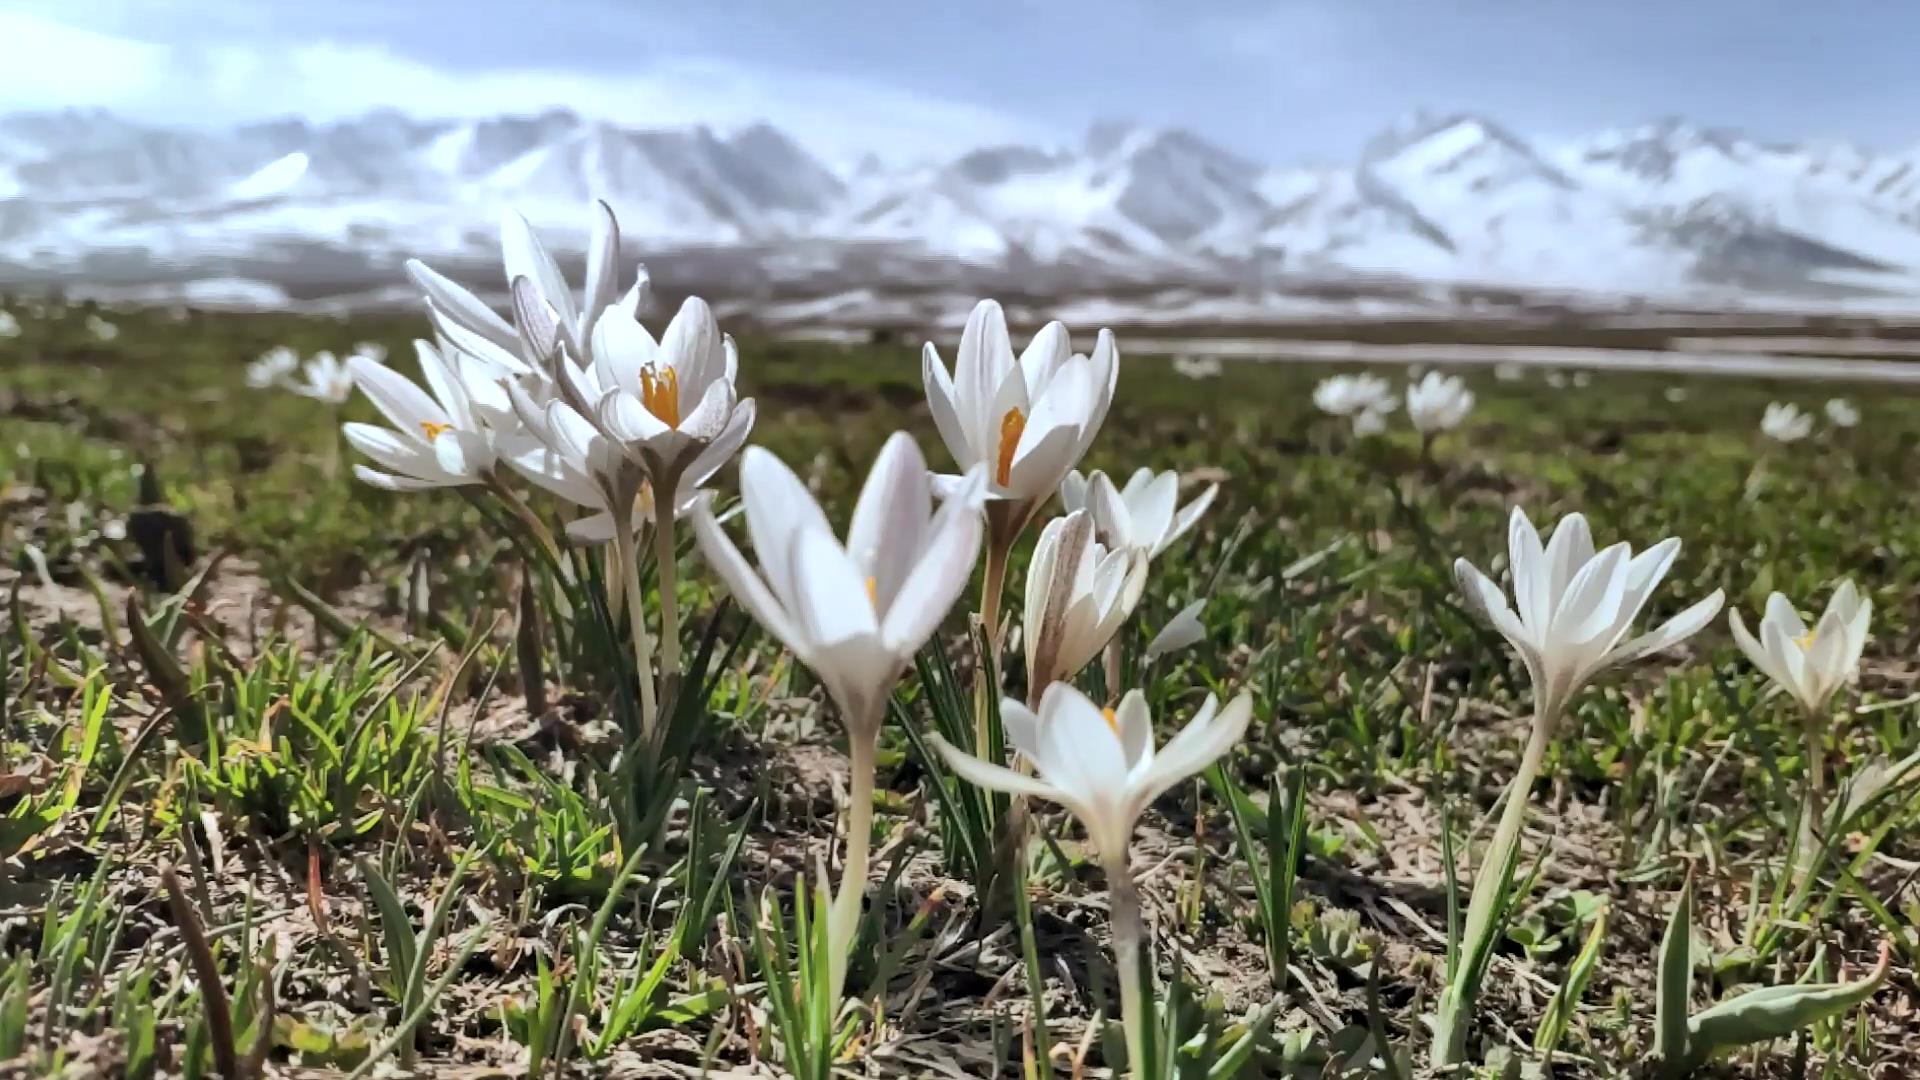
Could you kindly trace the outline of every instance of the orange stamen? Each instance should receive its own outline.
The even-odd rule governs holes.
[[[877,577],[869,576],[865,581],[866,590],[871,606],[877,611],[878,605],[877,582]]]
[[[1116,713],[1115,709],[1109,707],[1102,709],[1102,717],[1116,736],[1120,734],[1118,726]]]
[[[1026,418],[1019,408],[1012,408],[1004,414],[1001,421],[997,451],[995,482],[1003,487],[1009,484],[1015,453],[1026,424]]]
[[[663,372],[649,366],[640,373],[643,405],[655,416],[670,426],[677,427],[680,421],[679,388],[677,370],[669,366]]]
[[[450,423],[441,423],[429,420],[423,420],[419,422],[427,440],[431,442],[441,434],[453,427]]]

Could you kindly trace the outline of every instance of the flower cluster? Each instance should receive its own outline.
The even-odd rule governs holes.
[[[1385,432],[1390,415],[1401,405],[1387,380],[1373,374],[1344,374],[1328,377],[1314,389],[1314,402],[1324,413],[1350,421],[1356,437],[1367,437]],[[1408,383],[1404,395],[1408,419],[1426,441],[1461,424],[1475,405],[1475,396],[1460,377],[1432,371]]]

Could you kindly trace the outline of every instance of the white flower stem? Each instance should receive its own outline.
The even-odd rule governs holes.
[[[1810,709],[1803,713],[1801,725],[1806,757],[1803,805],[1801,809],[1801,829],[1799,862],[1803,872],[1811,873],[1817,864],[1819,853],[1819,827],[1823,822],[1825,794],[1825,753],[1822,735],[1822,718],[1817,711]]]
[[[661,598],[661,701],[670,697],[665,688],[680,676],[681,654],[681,632],[677,593],[677,546],[675,532],[675,484],[670,480],[657,484],[654,491],[655,551]]]
[[[1558,709],[1549,706],[1536,713],[1518,771],[1507,790],[1502,815],[1475,878],[1458,954],[1461,967],[1454,972],[1441,1000],[1436,1023],[1433,1050],[1436,1065],[1457,1065],[1465,1058],[1467,1032],[1478,987],[1471,987],[1473,972],[1469,970],[1486,937],[1492,932],[1495,909],[1511,888],[1520,833],[1525,820],[1531,789],[1543,764]]]
[[[849,955],[855,943],[867,884],[874,789],[874,777],[878,723],[848,724],[850,765],[849,796],[846,818],[846,845],[840,884],[833,897],[829,928],[831,973],[833,1000],[837,1005],[843,993]]]
[[[653,736],[657,706],[655,695],[653,647],[644,616],[643,591],[639,577],[639,564],[632,535],[632,515],[629,503],[614,513],[615,551],[625,583],[627,611],[635,655],[637,679],[641,701],[641,736],[650,742]]]
[[[1121,993],[1122,1021],[1128,1057],[1128,1072],[1135,1077],[1149,1076],[1151,1066],[1146,1060],[1146,1026],[1154,1021],[1146,1000],[1145,975],[1145,933],[1138,890],[1130,869],[1130,853],[1124,850],[1116,856],[1105,860],[1104,871],[1107,876],[1112,940]]]

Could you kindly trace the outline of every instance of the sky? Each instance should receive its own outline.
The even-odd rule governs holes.
[[[0,0],[0,112],[92,105],[171,124],[217,124],[289,114],[327,120],[392,105],[422,117],[533,112],[552,105],[639,126],[778,124],[826,157],[847,163],[870,150],[891,161],[942,158],[991,141],[1069,142],[1103,118],[1188,127],[1246,156],[1275,164],[1349,158],[1373,135],[1414,112],[1480,112],[1527,136],[1565,135],[1674,116],[1779,140],[1848,139],[1886,148],[1920,145],[1920,71],[1910,45],[1920,38],[1920,4],[1900,0],[1300,0],[975,0],[971,2],[812,0],[121,0]]]

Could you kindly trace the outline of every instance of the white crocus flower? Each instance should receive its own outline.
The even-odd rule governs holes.
[[[6,310],[0,310],[0,340],[16,338],[21,335],[21,326],[16,316]]]
[[[1415,428],[1424,435],[1432,435],[1458,426],[1473,408],[1475,397],[1461,378],[1431,371],[1418,381],[1409,385],[1406,392],[1406,405],[1409,418]]]
[[[691,514],[701,551],[740,604],[814,672],[838,706],[849,738],[850,780],[843,879],[833,899],[828,925],[831,996],[837,1006],[860,914],[867,876],[878,733],[894,686],[966,587],[981,543],[984,470],[977,465],[940,509],[934,510],[931,478],[917,445],[904,433],[895,433],[884,446],[857,499],[845,543],[838,541],[822,510],[797,476],[771,452],[750,447],[741,459],[741,488],[748,531],[761,564],[757,571],[722,530],[704,499]]]
[[[268,350],[248,365],[245,375],[247,385],[255,389],[267,389],[280,384],[290,377],[300,364],[299,354],[289,346],[281,345]]]
[[[393,426],[391,428],[355,422],[342,425],[347,442],[386,471],[355,464],[354,474],[366,483],[389,490],[410,491],[484,483],[497,461],[494,434],[477,416],[467,382],[454,372],[431,343],[416,340],[416,349],[427,392],[391,368],[360,354],[349,359],[345,365],[351,379]]]
[[[116,339],[120,332],[118,326],[112,322],[98,315],[90,315],[87,319],[85,324],[88,331],[95,339],[104,342]]]
[[[301,370],[301,377],[290,384],[290,389],[301,395],[334,405],[343,403],[351,396],[355,383],[348,366],[331,352],[323,351],[307,359]]]
[[[1681,542],[1670,537],[1636,556],[1628,543],[1618,543],[1596,554],[1587,520],[1577,512],[1562,518],[1546,544],[1518,506],[1509,523],[1509,561],[1515,602],[1510,606],[1497,584],[1463,558],[1455,561],[1456,576],[1471,605],[1506,638],[1525,663],[1532,685],[1535,709],[1528,741],[1507,794],[1501,817],[1479,866],[1461,937],[1462,971],[1471,970],[1491,946],[1495,915],[1504,899],[1517,904],[1520,898],[1510,895],[1520,836],[1530,793],[1561,715],[1574,694],[1602,670],[1676,644],[1699,630],[1717,614],[1724,600],[1719,590],[1646,634],[1627,639],[1631,625],[1676,558]],[[1435,1025],[1434,1055],[1441,1062],[1460,1061],[1478,984],[1456,973],[1441,995]]]
[[[1119,357],[1112,331],[1101,329],[1092,357],[1072,353],[1067,329],[1059,321],[1046,324],[1016,359],[1001,306],[985,299],[975,306],[963,331],[951,377],[936,347],[930,342],[923,348],[923,382],[938,431],[961,471],[985,465],[990,496],[1037,508],[1085,453],[1106,416],[1117,380]]]
[[[646,296],[648,279],[643,267],[632,290],[616,301],[619,254],[618,224],[605,202],[595,202],[587,251],[585,289],[577,300],[557,264],[522,214],[510,211],[503,215],[500,229],[505,281],[510,290],[516,281],[526,279],[543,306],[550,310],[557,338],[578,363],[591,361],[591,332],[602,313],[615,306],[636,317]],[[526,344],[515,327],[467,290],[417,260],[409,260],[406,271],[425,294],[437,330],[463,349],[506,367],[516,357],[533,367],[544,369],[548,355],[525,356]]]
[[[1866,645],[1872,605],[1848,579],[1835,588],[1825,611],[1811,630],[1785,596],[1775,591],[1768,598],[1757,637],[1750,632],[1737,609],[1729,612],[1734,639],[1749,660],[1811,715],[1823,714],[1835,692],[1857,678],[1860,659]]]
[[[981,470],[976,469],[936,513],[925,461],[910,435],[895,433],[884,447],[858,497],[845,544],[837,540],[817,502],[790,468],[765,449],[750,446],[740,459],[741,494],[748,531],[762,565],[756,573],[719,525],[705,500],[690,515],[702,552],[741,604],[815,672],[842,712],[850,729],[866,734],[878,729],[891,689],[965,587],[980,543]]]
[[[1762,433],[1773,440],[1785,443],[1795,442],[1808,436],[1812,431],[1813,418],[1791,403],[1773,402],[1766,407],[1760,426]]]
[[[1172,365],[1176,373],[1193,380],[1204,380],[1220,376],[1223,371],[1223,364],[1220,358],[1213,356],[1192,356],[1182,355],[1174,358]]]
[[[1128,691],[1115,709],[1103,709],[1070,685],[1056,683],[1047,689],[1036,714],[1011,699],[1003,702],[1000,714],[1010,742],[1038,771],[1039,777],[974,757],[932,735],[933,742],[955,773],[978,786],[1015,795],[1045,799],[1067,808],[1085,827],[1107,878],[1113,946],[1121,983],[1122,1016],[1130,1062],[1146,1062],[1146,1031],[1153,1018],[1142,977],[1147,942],[1137,886],[1131,871],[1131,838],[1139,817],[1161,794],[1215,762],[1243,737],[1251,717],[1251,699],[1243,693],[1222,709],[1212,694],[1188,723],[1164,747],[1154,748],[1152,719],[1141,690]]]
[[[1825,415],[1831,424],[1840,428],[1851,428],[1857,426],[1861,418],[1860,410],[1849,400],[1844,398],[1834,398],[1827,401],[1824,406]]]
[[[1578,512],[1562,518],[1545,545],[1524,512],[1514,507],[1509,522],[1509,561],[1515,601],[1511,606],[1495,582],[1463,558],[1454,563],[1459,583],[1471,603],[1521,656],[1532,681],[1537,716],[1550,726],[1574,693],[1602,670],[1672,646],[1694,634],[1719,612],[1724,596],[1719,589],[1650,632],[1627,639],[1632,623],[1670,568],[1681,547],[1679,539],[1668,537],[1636,556],[1628,543],[1618,543],[1596,553],[1587,520]]]
[[[1178,507],[1179,475],[1173,470],[1157,473],[1142,466],[1130,476],[1124,487],[1116,488],[1106,473],[1097,470],[1088,476],[1071,470],[1060,484],[1061,506],[1069,512],[1084,509],[1092,513],[1099,536],[1111,547],[1138,552],[1146,559],[1156,558],[1194,527],[1218,494],[1218,484],[1211,485],[1184,507]]]
[[[1124,548],[1108,549],[1096,540],[1093,518],[1087,511],[1079,510],[1049,522],[1039,536],[1027,571],[1023,633],[1030,693],[1039,691],[1056,681],[1069,680],[1100,653],[1134,609],[1143,588],[1148,563],[1140,553]]]
[[[1321,381],[1314,390],[1313,401],[1323,412],[1340,417],[1356,417],[1370,412],[1377,413],[1391,412],[1396,404],[1391,387],[1385,379],[1371,374],[1343,374],[1329,377]]]
[[[643,464],[657,491],[678,491],[680,476],[715,443],[737,447],[746,439],[755,415],[753,399],[739,399],[735,386],[739,359],[732,339],[721,332],[710,307],[699,297],[687,299],[657,342],[638,320],[622,310],[611,310],[598,320],[592,333],[592,381],[600,396],[588,402],[597,425]]]
[[[1054,683],[1041,698],[1037,713],[1011,698],[1001,702],[1001,718],[1009,743],[1037,769],[1038,777],[975,757],[931,735],[935,744],[956,773],[976,785],[993,790],[1044,799],[1063,806],[1080,819],[1103,862],[1124,860],[1139,816],[1165,791],[1213,763],[1241,739],[1252,715],[1251,697],[1242,693],[1222,710],[1212,694],[1179,733],[1156,751],[1151,716],[1142,691],[1130,690],[1115,709],[1103,709],[1069,683]]]
[[[1206,629],[1199,616],[1207,601],[1203,598],[1194,601],[1175,614],[1150,641],[1145,650],[1145,659],[1150,662],[1162,656],[1188,648],[1205,639]]]

